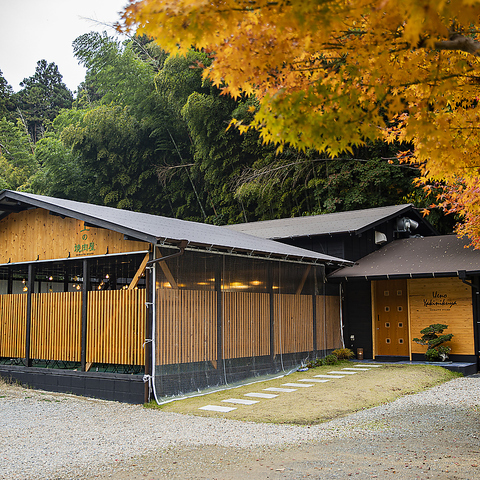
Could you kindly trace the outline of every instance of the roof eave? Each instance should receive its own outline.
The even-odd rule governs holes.
[[[119,225],[115,223],[99,219],[96,217],[46,202],[37,199],[29,198],[27,203],[22,195],[16,195],[16,192],[8,191],[5,190],[0,193],[0,201],[5,198],[12,199],[26,205],[32,205],[38,208],[42,208],[61,216],[72,218],[83,221],[94,227],[108,229],[126,235],[139,241],[143,241],[149,243],[155,243],[157,237],[142,232]]]
[[[342,276],[338,275],[334,276],[335,272],[327,276],[328,279],[335,280],[339,280],[348,282],[361,281],[386,280],[401,279],[409,279],[432,278],[458,277],[458,271],[452,271],[436,272],[412,273],[399,273],[385,274],[359,275],[347,276],[349,275]],[[466,271],[466,276],[471,276],[480,275],[480,271],[478,270]]]

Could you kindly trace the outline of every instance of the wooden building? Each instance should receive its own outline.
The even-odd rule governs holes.
[[[327,267],[326,292],[341,292],[344,343],[354,351],[362,347],[365,358],[392,360],[423,360],[425,349],[411,340],[420,336],[420,330],[432,323],[444,323],[449,325],[448,332],[455,334],[452,344],[452,359],[473,364],[469,371],[476,370],[480,353],[478,344],[480,319],[478,312],[480,261],[480,251],[464,248],[466,242],[453,236],[440,236],[430,224],[411,204],[258,222],[228,226],[232,230],[242,232],[354,261],[358,264],[335,272],[335,266]]]
[[[5,190],[0,193],[0,308],[0,374],[37,387],[139,403],[153,394],[158,397],[191,391],[208,386],[234,382],[250,376],[274,372],[297,364],[308,357],[342,346],[342,339],[339,296],[326,294],[324,285],[326,265],[337,268],[351,263],[342,259],[214,226],[30,194]]]
[[[426,347],[417,344],[412,339],[421,337],[420,330],[431,324],[438,323],[449,325],[446,333],[453,333],[454,337],[448,344],[452,349],[450,357],[454,361],[474,364],[468,373],[477,372],[480,357],[479,342],[480,330],[479,305],[480,289],[480,251],[466,247],[469,241],[452,235],[421,238],[412,238],[395,241],[358,261],[352,268],[342,268],[329,276],[329,282],[342,281],[344,294],[343,311],[346,341],[353,348],[362,347],[368,358],[392,360],[397,359],[423,360]]]
[[[245,223],[227,226],[228,229],[277,241],[302,248],[352,261],[356,261],[399,238],[407,238],[413,235],[428,236],[439,234],[412,204],[395,206],[390,206],[318,215]]]

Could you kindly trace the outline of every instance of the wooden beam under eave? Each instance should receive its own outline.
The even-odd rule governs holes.
[[[158,263],[159,264],[167,280],[170,284],[172,289],[178,290],[179,289],[178,285],[173,276],[167,264],[163,261]],[[156,250],[157,255],[156,258],[162,258],[162,255],[160,251],[157,246],[157,252]]]
[[[138,284],[138,282],[140,278],[144,272],[146,267],[146,265],[149,259],[149,253],[147,253],[142,261],[142,262],[133,279],[128,288],[128,290],[131,290],[135,288]]]
[[[300,295],[302,291],[309,274],[311,269],[311,265],[309,265],[306,269],[302,278],[301,282],[298,287],[296,291],[296,295]]]

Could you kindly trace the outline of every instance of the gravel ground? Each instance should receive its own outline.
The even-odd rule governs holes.
[[[297,426],[245,423],[230,420],[179,415],[130,405],[23,389],[19,387],[0,385],[0,479],[44,480],[113,478],[119,480],[148,479],[254,479],[301,478],[342,479],[352,476],[357,478],[438,479],[480,479],[480,377],[473,376],[456,379],[422,393],[404,397],[392,403],[360,412],[316,426]]]

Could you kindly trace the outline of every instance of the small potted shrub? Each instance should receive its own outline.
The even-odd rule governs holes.
[[[443,334],[443,331],[449,327],[443,324],[432,324],[420,331],[422,338],[414,338],[413,341],[421,345],[427,346],[427,350],[424,357],[430,362],[439,361],[444,361],[448,359],[448,355],[452,348],[443,344],[449,341],[453,338],[454,334]]]

